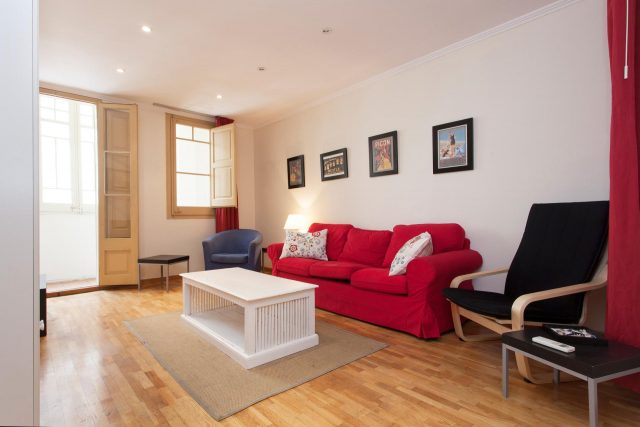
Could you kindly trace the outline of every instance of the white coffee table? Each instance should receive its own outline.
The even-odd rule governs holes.
[[[318,336],[315,332],[315,285],[277,277],[239,268],[231,268],[180,274],[183,278],[183,318],[208,336],[217,347],[235,360],[245,368],[249,369],[285,356],[317,345],[319,341]]]

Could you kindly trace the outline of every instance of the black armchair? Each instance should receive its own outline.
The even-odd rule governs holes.
[[[510,331],[523,329],[525,325],[539,325],[549,323],[583,324],[586,318],[585,294],[607,285],[607,270],[606,251],[608,232],[608,217],[609,203],[605,201],[593,202],[534,204],[531,208],[522,239],[510,267],[456,277],[449,288],[443,291],[446,298],[450,301],[455,330],[458,337],[465,341],[476,341],[498,338],[495,334],[466,336],[463,331],[461,316],[477,323],[499,334]],[[507,272],[504,294],[457,288],[463,281]],[[521,355],[516,356],[519,372],[529,380],[536,383],[547,382],[550,378],[533,377],[528,360]]]

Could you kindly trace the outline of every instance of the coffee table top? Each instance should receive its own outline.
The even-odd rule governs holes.
[[[183,278],[239,298],[248,302],[285,295],[301,291],[309,290],[319,287],[316,285],[282,278],[236,267],[234,268],[220,269],[196,272],[184,273],[180,274]]]
[[[635,368],[640,367],[640,349],[610,340],[608,346],[598,346],[586,344],[569,344],[575,347],[575,353],[563,353],[530,341],[536,335],[558,340],[541,328],[525,328],[524,330],[502,334],[502,342],[515,348],[592,378],[597,378]]]
[[[190,260],[188,255],[157,255],[155,256],[147,257],[138,259],[138,263],[163,264],[168,264],[186,261]]]

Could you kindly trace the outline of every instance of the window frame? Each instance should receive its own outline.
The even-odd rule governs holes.
[[[94,215],[97,209],[98,202],[97,197],[97,159],[96,162],[96,204],[92,205],[82,204],[82,189],[75,186],[73,181],[71,190],[72,194],[72,200],[71,205],[54,203],[44,203],[42,197],[42,191],[43,185],[41,173],[39,176],[39,209],[42,214],[58,213],[87,214]],[[48,88],[40,86],[38,96],[43,95],[80,102],[93,104],[96,108],[95,126],[96,134],[95,148],[97,153],[97,148],[98,144],[97,137],[98,128],[97,117],[97,111],[100,100],[99,99]],[[79,158],[74,160],[72,158],[72,165],[75,164],[72,168],[77,168],[77,173],[81,174],[79,163]],[[73,156],[78,157],[79,153],[73,153],[74,147],[70,138],[70,144]],[[80,140],[76,140],[77,147],[74,150],[80,150]],[[39,150],[41,150],[41,141],[39,141]],[[80,182],[74,183],[80,186]],[[38,120],[40,127],[40,116]]]
[[[167,219],[208,219],[215,218],[215,208],[211,207],[181,207],[177,206],[176,164],[176,125],[181,124],[203,128],[207,128],[210,132],[215,126],[215,122],[181,116],[170,113],[166,113],[166,154],[167,162],[166,167],[167,183],[166,187],[167,191],[166,197],[167,203]],[[212,149],[212,142],[210,136],[210,154]],[[211,194],[208,199],[211,201]]]

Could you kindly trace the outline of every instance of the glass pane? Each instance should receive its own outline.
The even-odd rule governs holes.
[[[209,129],[206,129],[194,127],[194,135],[193,139],[197,141],[206,142],[210,142],[210,133]]]
[[[78,102],[80,115],[86,116],[95,117],[96,113],[96,106],[93,104],[81,102]]]
[[[176,124],[176,137],[179,138],[192,140],[193,138],[192,131],[192,127],[190,126],[180,124]]]
[[[81,147],[81,185],[82,190],[90,190],[95,191],[96,187],[95,163],[96,163],[94,151],[94,143],[82,142]]]
[[[189,175],[177,173],[176,177],[177,195],[177,205],[184,207],[210,207],[210,180],[208,176]]]
[[[56,111],[55,114],[55,120],[61,122],[68,123],[69,121],[69,114],[68,112],[60,111]]]
[[[42,121],[40,129],[42,135],[47,136],[59,138],[63,138],[68,139],[70,133],[69,124],[63,124],[46,121]]]
[[[210,145],[202,143],[187,141],[178,139],[176,142],[176,172],[184,172],[206,174],[210,173],[210,156],[209,151]]]
[[[53,120],[55,119],[54,110],[52,109],[45,108],[41,108],[40,113],[40,119],[43,120]]]
[[[69,101],[61,98],[55,98],[55,109],[58,110],[65,111],[69,111]]]
[[[106,153],[106,163],[105,168],[106,176],[105,178],[106,186],[105,190],[107,194],[129,194],[130,188],[130,169],[129,154],[113,153]]]
[[[71,189],[71,168],[70,145],[69,141],[60,139],[56,139],[56,169],[57,183],[56,187],[60,189]]]
[[[82,193],[82,204],[85,205],[95,205],[96,203],[96,193],[95,191],[83,190]]]
[[[55,141],[53,138],[43,137],[41,139],[41,170],[42,184],[44,188],[55,188],[57,183],[56,174],[56,154]]]
[[[92,128],[81,127],[80,130],[80,137],[81,141],[94,142],[95,140],[95,130],[96,129]]]
[[[71,189],[56,189],[44,188],[42,191],[42,199],[43,203],[69,204],[71,204]]]
[[[46,95],[40,95],[40,106],[43,107],[53,109],[55,105],[53,97]]]
[[[106,238],[131,238],[131,225],[130,214],[129,197],[125,196],[105,196],[106,210]]]
[[[123,151],[128,152],[130,148],[129,133],[129,114],[125,111],[106,109],[106,151]]]
[[[90,127],[94,127],[94,120],[93,116],[89,116],[81,115],[80,118],[80,125],[83,126]]]

